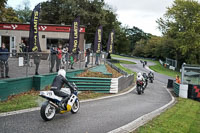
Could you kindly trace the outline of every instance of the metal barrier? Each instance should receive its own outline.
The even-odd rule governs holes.
[[[174,92],[176,96],[179,96],[180,84],[179,84],[175,82],[174,81],[173,88]]]
[[[57,56],[52,54],[48,52],[25,52],[19,53],[1,52],[0,55],[0,60],[2,55],[8,54],[9,56],[7,63],[8,61],[9,70],[8,75],[10,78],[27,77],[39,74],[47,74],[58,71],[56,69],[56,64],[60,70],[61,67],[67,71],[70,71],[84,69],[85,67],[85,61],[86,57],[84,52],[79,52],[79,54],[72,54],[64,53],[62,54],[62,58],[59,60],[57,60]],[[100,64],[104,64],[106,55],[104,52],[99,55],[98,64],[95,64],[96,57],[96,53],[91,53],[90,56],[90,60],[88,66],[88,67],[92,67],[97,65]],[[2,72],[5,77],[6,74],[5,70],[5,65],[0,64],[0,72],[4,71]],[[0,79],[4,79],[6,78],[1,78],[0,74]],[[1,65],[2,67],[4,69],[1,69]],[[51,72],[51,68],[53,68],[52,70]]]
[[[111,61],[106,60],[106,63],[114,69],[120,73],[124,75],[128,75],[128,73],[119,68],[110,62]]]

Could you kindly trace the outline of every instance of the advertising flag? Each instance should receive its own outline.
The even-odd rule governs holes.
[[[99,27],[96,31],[94,45],[94,52],[96,53],[100,53],[101,51],[102,45],[101,47],[102,43],[102,35],[103,31],[102,26],[99,26]]]
[[[29,37],[29,52],[41,52],[41,50],[39,40],[39,32],[38,27],[39,21],[40,7],[40,3],[36,6],[35,6],[34,10],[33,10],[30,22],[30,26]]]
[[[72,53],[70,52],[74,53],[77,53],[78,49],[79,41],[80,32],[79,34],[80,26],[80,17],[79,17],[75,19],[72,24],[70,31],[69,47],[69,52]]]
[[[111,53],[110,54],[113,52],[114,44],[114,30],[112,30],[109,36],[109,38],[107,44],[107,53]]]

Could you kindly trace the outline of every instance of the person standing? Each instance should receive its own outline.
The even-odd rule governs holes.
[[[99,63],[100,53],[96,53],[96,56],[95,65],[99,65]]]
[[[176,75],[176,83],[180,84],[181,82],[179,75]]]
[[[86,62],[85,67],[88,67],[88,65],[90,62],[90,49],[89,47],[86,51]]]
[[[56,61],[56,57],[57,51],[55,47],[53,47],[50,49],[51,53],[50,58],[51,64],[50,73],[54,72],[53,71],[54,66]]]
[[[21,43],[19,45],[19,51],[20,53],[25,52],[26,52],[26,46],[23,40],[21,40]]]
[[[56,57],[57,55],[56,62],[56,68],[57,72],[58,72],[61,66],[62,52],[62,44],[59,44],[57,49],[57,53]]]
[[[5,46],[5,43],[2,43],[2,47],[0,49],[0,64],[1,74],[1,78],[6,78],[4,77],[9,78],[8,74],[9,70],[8,61],[9,55],[8,50]],[[5,71],[5,75],[4,76],[4,71]],[[5,70],[4,69],[5,67]]]
[[[40,60],[41,56],[41,54],[37,52],[35,52],[33,56],[34,56],[34,64],[36,65],[35,74],[35,75],[39,75],[38,71],[41,58]]]

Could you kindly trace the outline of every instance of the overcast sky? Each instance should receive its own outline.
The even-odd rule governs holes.
[[[130,27],[135,26],[139,28],[148,33],[150,33],[156,35],[161,35],[160,31],[157,28],[158,24],[157,26],[156,20],[161,17],[163,16],[163,15],[166,11],[166,7],[172,6],[173,0],[105,0],[105,2],[112,6],[115,10],[118,15],[118,19],[123,25],[127,25]],[[21,3],[24,1],[22,0],[8,0],[8,6],[15,8]],[[33,9],[35,5],[36,5],[40,2],[45,1],[47,0],[30,0],[31,9]]]

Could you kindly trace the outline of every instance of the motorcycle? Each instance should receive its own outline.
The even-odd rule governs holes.
[[[140,80],[139,80],[135,83],[137,84],[136,89],[138,94],[140,95],[141,93],[145,93],[143,92],[144,90],[144,82]]]
[[[80,107],[80,103],[78,97],[78,90],[75,84],[73,84],[74,89],[75,88],[73,93],[71,92],[69,88],[62,88],[61,91],[71,96],[70,97],[67,103],[62,103],[65,105],[61,105],[65,107],[65,109],[61,108],[59,104],[62,99],[62,97],[56,96],[53,91],[40,91],[39,97],[40,96],[48,100],[46,101],[45,101],[41,107],[40,112],[40,114],[43,120],[45,121],[49,121],[53,119],[55,115],[59,113],[61,114],[72,111],[70,112],[73,114],[77,113]]]
[[[148,75],[148,76],[150,83],[153,83],[154,78],[154,74],[150,72]]]
[[[153,77],[151,76],[149,76],[149,79],[150,83],[153,83]]]
[[[148,83],[148,77],[145,72],[144,74],[143,72],[143,76],[145,80],[144,85],[144,89],[147,87]]]

